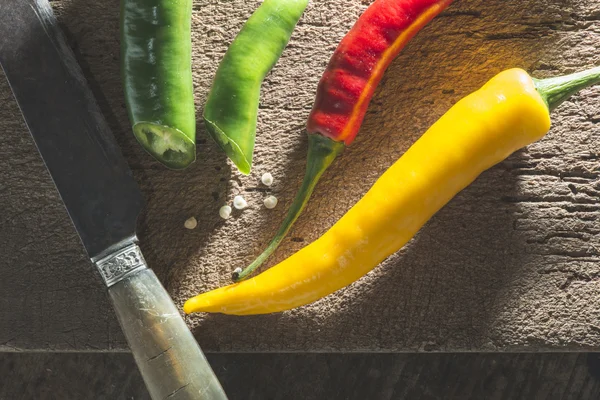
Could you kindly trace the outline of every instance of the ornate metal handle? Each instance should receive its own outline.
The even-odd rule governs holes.
[[[138,246],[132,244],[96,262],[103,279],[109,288],[108,290],[119,321],[151,396],[155,400],[211,399],[217,400],[228,399],[199,346],[167,293],[154,273],[149,269]]]
[[[103,258],[96,262],[96,265],[106,286],[109,287],[122,280],[127,276],[147,267],[147,265],[139,247],[135,244],[132,244]]]

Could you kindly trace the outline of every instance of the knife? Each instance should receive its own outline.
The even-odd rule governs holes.
[[[136,221],[143,205],[142,195],[96,102],[77,62],[60,31],[48,0],[0,0],[0,62],[30,132],[57,188],[85,248],[106,286],[118,319],[152,399],[226,399],[226,395],[192,334],[168,294],[146,262],[137,244]]]

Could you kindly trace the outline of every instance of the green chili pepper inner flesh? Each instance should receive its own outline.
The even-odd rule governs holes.
[[[193,141],[182,132],[175,128],[157,124],[145,122],[141,122],[133,125],[133,131],[135,136],[140,143],[151,155],[167,164],[174,169],[183,169],[195,160],[195,145]]]

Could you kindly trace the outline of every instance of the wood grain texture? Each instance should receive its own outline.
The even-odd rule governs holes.
[[[309,306],[281,314],[243,318],[198,314],[187,318],[204,349],[219,351],[434,351],[579,350],[600,348],[600,242],[599,229],[600,87],[584,91],[555,111],[553,129],[546,137],[487,172],[436,215],[407,246],[357,283]],[[325,0],[311,3],[277,66],[267,78],[263,87],[254,170],[248,178],[236,173],[199,123],[198,161],[185,172],[168,171],[150,159],[137,144],[129,128],[119,79],[118,0],[53,0],[53,6],[149,204],[138,225],[144,254],[180,306],[189,296],[229,283],[230,271],[251,261],[264,247],[283,218],[303,175],[306,148],[305,121],[312,105],[317,82],[335,46],[367,4],[358,0]],[[522,67],[541,77],[571,72],[600,64],[600,4],[595,0],[460,0],[423,30],[390,66],[373,100],[358,139],[325,175],[306,211],[269,265],[296,251],[320,235],[367,191],[376,178],[455,102],[507,67]],[[126,347],[97,277],[88,263],[4,81],[0,80],[0,126],[4,137],[0,152],[0,255],[0,343],[4,349],[117,349]],[[258,2],[195,0],[193,17],[194,79],[198,116],[224,51]],[[218,208],[238,194],[244,195],[251,207],[225,222],[218,217]],[[276,210],[265,210],[261,200],[270,193],[281,200]],[[262,172],[272,172],[275,185],[268,189],[259,183]],[[198,230],[188,231],[182,225],[192,215],[200,221]]]
[[[598,354],[312,354],[207,354],[209,359],[230,400],[296,400],[365,400],[419,400],[517,399],[538,400],[596,400],[600,395],[600,359]],[[20,354],[0,354],[0,400],[91,399],[132,400],[150,399],[131,355],[124,354],[72,354],[24,353]]]

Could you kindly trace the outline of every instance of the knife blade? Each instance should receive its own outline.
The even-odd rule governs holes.
[[[2,66],[29,129],[84,245],[91,258],[96,258],[112,246],[135,236],[136,221],[143,204],[141,193],[121,155],[107,124],[101,115],[74,58],[69,56],[69,49],[60,35],[48,8],[41,6],[34,7],[29,1],[18,1],[8,0],[0,5],[1,22],[0,27]]]
[[[117,316],[147,387],[153,399],[226,399],[225,394],[204,355],[169,296],[145,261],[137,243],[136,222],[143,205],[142,195],[98,106],[74,55],[62,35],[48,0],[1,0],[0,5],[0,62],[30,132],[66,207],[70,217],[91,260],[96,266],[106,286]]]

